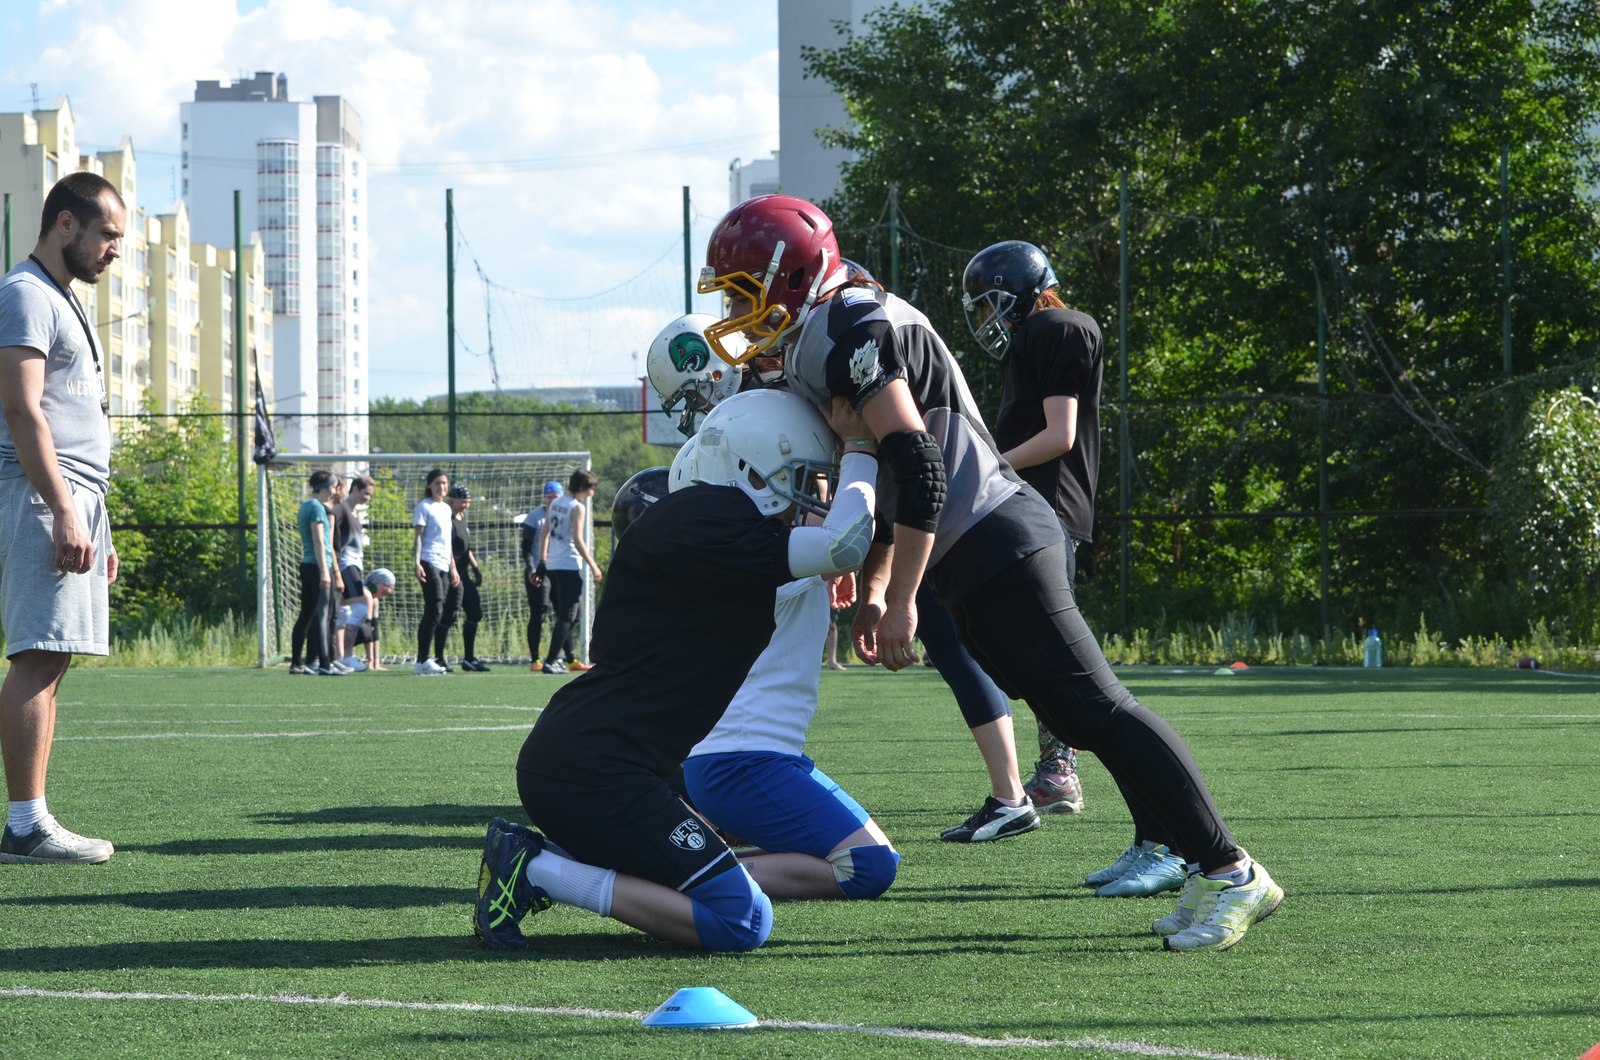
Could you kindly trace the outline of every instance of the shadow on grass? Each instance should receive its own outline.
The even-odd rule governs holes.
[[[460,936],[419,936],[370,940],[198,939],[13,948],[5,953],[6,972],[80,972],[150,968],[339,968],[381,965],[410,966],[457,962],[537,960],[606,961],[655,955],[694,955],[697,951],[682,949],[639,935],[567,935],[532,937],[529,950],[502,952],[484,950],[465,930]],[[463,925],[469,920],[464,910]]]
[[[449,804],[429,804],[418,806],[349,806],[297,812],[265,812],[253,815],[252,819],[263,824],[298,826],[325,824],[365,824],[391,826],[474,827],[481,831],[493,816],[521,820],[524,816],[521,806]]]
[[[235,888],[209,890],[193,889],[119,894],[35,895],[0,899],[0,908],[11,906],[75,907],[110,906],[157,910],[278,909],[314,907],[357,909],[396,909],[425,906],[460,905],[465,909],[474,896],[469,881],[461,887],[428,887],[376,884],[348,886]]]
[[[481,851],[483,844],[482,834],[454,836],[423,835],[378,831],[359,835],[300,835],[292,837],[225,837],[209,839],[182,840],[155,844],[119,844],[119,852],[151,854],[165,856],[264,855],[307,852],[459,849]]]

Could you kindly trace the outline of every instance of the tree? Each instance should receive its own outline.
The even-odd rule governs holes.
[[[1595,128],[1600,112],[1600,10],[1575,0],[1491,0],[1478,4],[1247,1],[1225,7],[1188,0],[1131,5],[1102,0],[1025,0],[882,10],[842,49],[808,53],[811,69],[844,95],[852,127],[828,135],[853,153],[832,211],[849,254],[879,270],[887,255],[883,207],[892,187],[920,242],[945,252],[911,254],[901,282],[956,347],[966,345],[957,293],[962,249],[1022,236],[1050,251],[1068,296],[1116,332],[1118,175],[1126,172],[1131,197],[1130,401],[1135,511],[1196,514],[1315,510],[1324,458],[1333,509],[1481,509],[1498,440],[1521,416],[1501,387],[1502,211],[1510,217],[1517,371],[1542,373],[1556,387],[1594,358],[1600,330]],[[1144,620],[1161,611],[1199,620],[1234,607],[1266,609],[1303,628],[1314,624],[1318,525],[1312,520],[1196,520],[1137,526],[1135,585]],[[1420,608],[1448,633],[1480,632],[1505,571],[1476,521],[1458,516],[1376,519],[1352,515],[1334,521],[1334,587],[1340,625],[1355,617],[1413,619]],[[1330,400],[1319,397],[1316,346],[1319,286],[1328,317]],[[1114,474],[1104,476],[1101,513],[1120,509]],[[1509,147],[1509,199],[1500,192],[1501,148]],[[992,404],[993,373],[977,371],[975,383]],[[1114,416],[1109,419],[1107,468],[1118,458]]]
[[[254,606],[241,582],[235,533],[213,529],[180,529],[182,524],[238,523],[235,455],[221,417],[210,415],[207,399],[197,393],[173,419],[128,420],[119,433],[107,503],[111,523],[120,527],[151,526],[152,530],[120,529],[113,535],[120,559],[120,577],[111,590],[113,633],[118,636],[146,631],[152,623],[195,617],[214,622],[231,612],[243,612]],[[253,510],[245,518],[253,522]]]

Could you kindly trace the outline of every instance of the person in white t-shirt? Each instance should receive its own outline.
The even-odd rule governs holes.
[[[550,582],[554,618],[550,648],[545,658],[543,673],[556,674],[590,669],[589,664],[574,658],[574,625],[583,591],[582,570],[586,565],[595,583],[601,582],[602,572],[591,555],[586,539],[587,510],[584,503],[594,495],[599,480],[595,473],[586,469],[577,469],[570,476],[567,493],[556,499],[550,506],[540,546],[540,565]]]
[[[449,485],[449,477],[442,469],[434,468],[427,477],[425,495],[415,508],[412,521],[415,529],[414,573],[423,591],[423,606],[417,634],[418,646],[414,674],[428,676],[441,675],[446,671],[431,658],[435,629],[442,616],[446,597],[452,586],[459,584],[460,577],[453,558],[451,543],[452,510],[445,498]]]

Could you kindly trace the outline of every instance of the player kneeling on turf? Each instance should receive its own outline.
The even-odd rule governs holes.
[[[771,901],[729,849],[670,789],[666,780],[720,719],[773,634],[777,589],[794,579],[857,569],[870,545],[877,461],[856,413],[842,402],[824,419],[807,402],[785,392],[754,391],[727,399],[705,418],[684,484],[648,509],[618,543],[592,633],[593,668],[557,691],[522,747],[517,773],[523,807],[539,832],[497,819],[487,829],[474,921],[475,933],[492,948],[523,948],[520,920],[554,902],[578,905],[681,945],[716,950],[749,950],[762,945],[772,929]],[[818,499],[818,481],[832,471],[837,431],[847,440],[830,509]],[[682,630],[693,645],[715,630],[720,651],[692,652],[672,630]],[[827,514],[822,527],[794,527],[798,509]]]

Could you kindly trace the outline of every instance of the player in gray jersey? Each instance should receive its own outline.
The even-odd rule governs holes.
[[[108,654],[108,585],[116,580],[119,560],[111,543],[105,500],[109,476],[110,438],[100,349],[86,312],[72,292],[73,280],[93,285],[119,256],[127,216],[123,201],[113,184],[92,173],[73,173],[55,184],[45,199],[35,251],[0,279],[0,608],[10,665],[0,690],[0,744],[9,799],[6,826],[0,841],[0,863],[103,863],[114,853],[112,843],[75,834],[57,823],[46,806],[45,786],[59,690],[74,654]]]
[[[1078,608],[1066,571],[1064,531],[1049,505],[1002,460],[951,353],[923,315],[891,293],[849,285],[829,218],[810,202],[773,194],[744,201],[722,218],[711,236],[698,290],[728,296],[728,316],[706,332],[714,351],[730,363],[781,353],[790,387],[827,411],[843,401],[859,411],[879,451],[877,537],[862,572],[860,607],[853,634],[859,656],[895,671],[910,665],[917,622],[915,594],[924,577],[955,620],[963,642],[1004,691],[1027,702],[1061,740],[1097,755],[1128,797],[1147,806],[1191,866],[1174,913],[1152,924],[1169,951],[1226,950],[1281,903],[1283,890],[1233,839],[1181,737],[1115,677]],[[735,356],[725,340],[737,334],[750,342]]]

